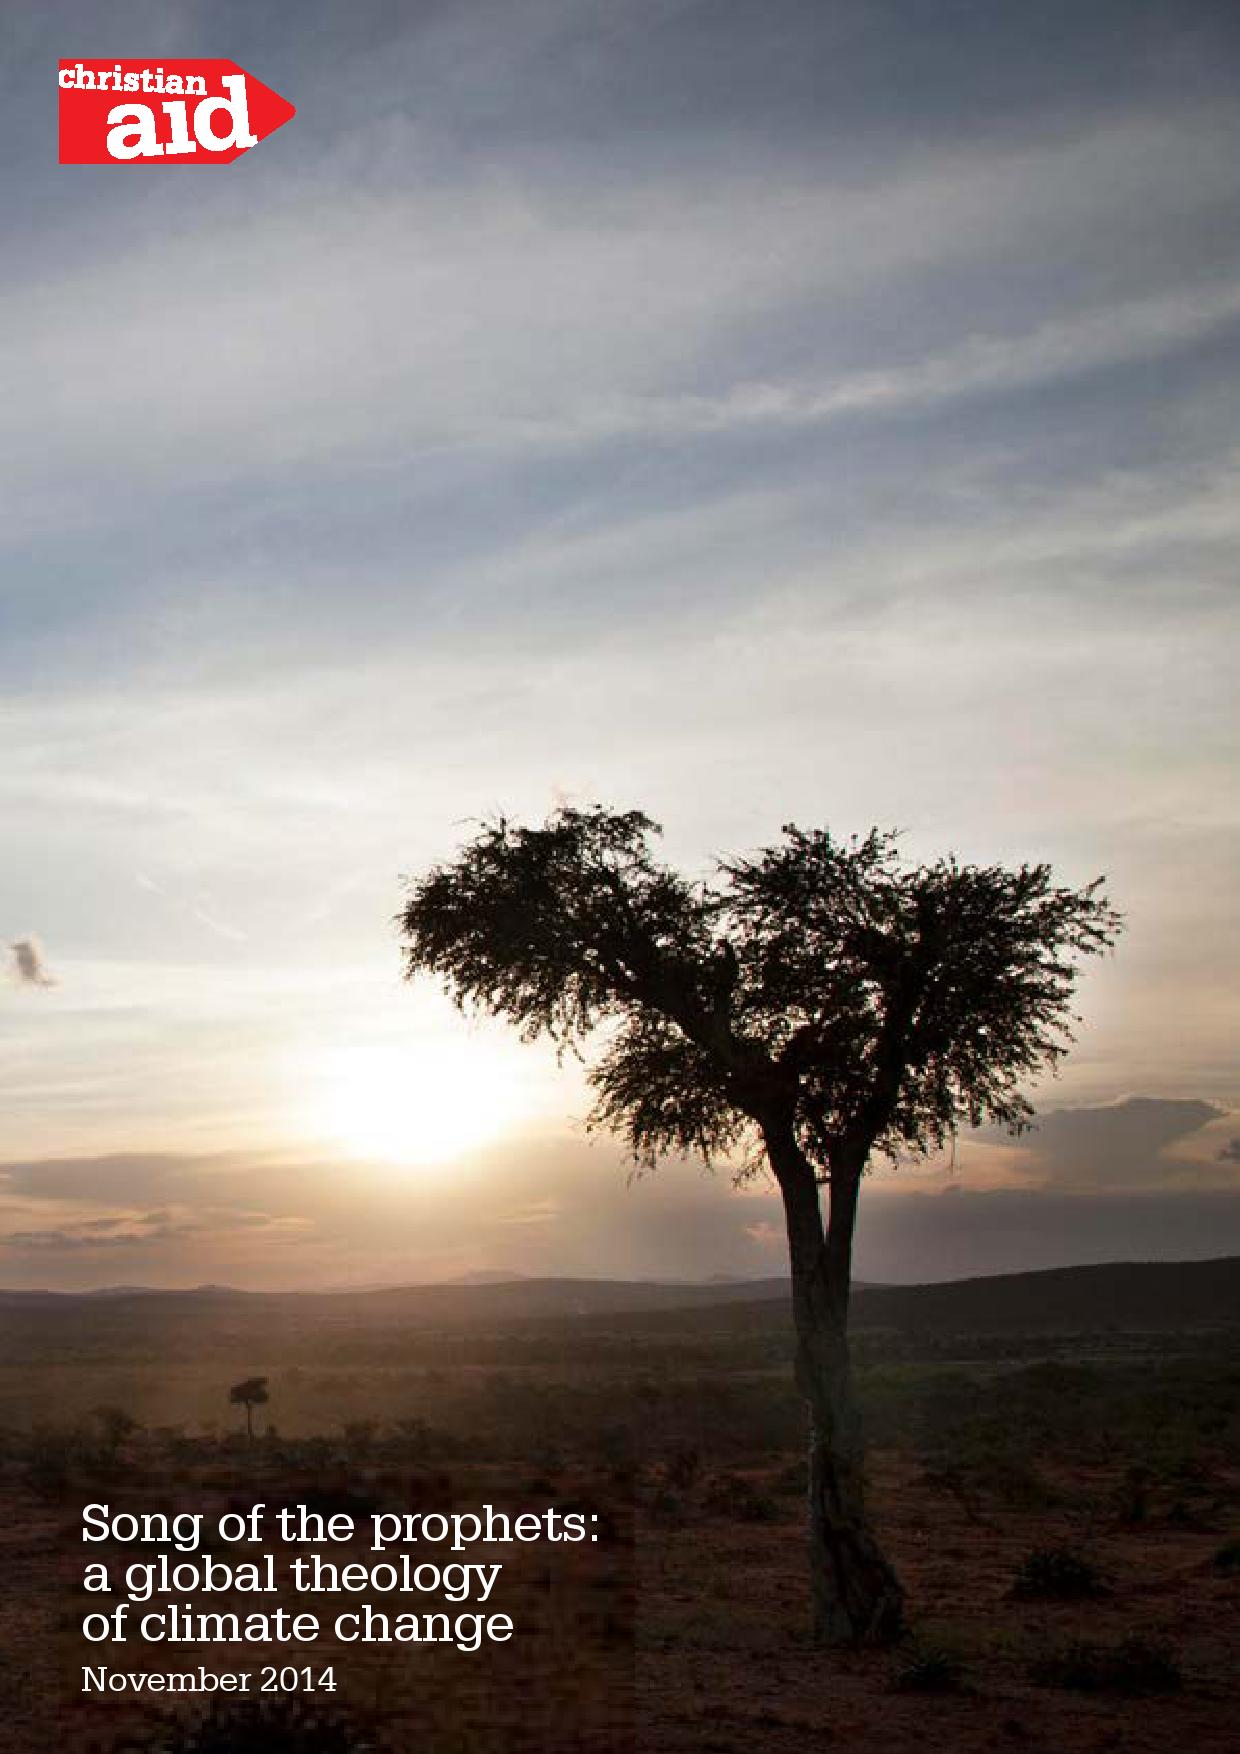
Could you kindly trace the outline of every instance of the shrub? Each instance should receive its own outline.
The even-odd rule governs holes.
[[[649,1502],[649,1513],[652,1521],[661,1526],[669,1528],[683,1527],[686,1521],[686,1509],[683,1498],[664,1484],[660,1483],[656,1488]]]
[[[101,1405],[93,1409],[91,1416],[98,1429],[100,1446],[107,1457],[114,1460],[127,1441],[141,1430],[140,1422],[124,1409],[113,1405]]]
[[[807,1491],[807,1465],[803,1457],[783,1465],[770,1481],[770,1490],[780,1496],[803,1497]]]
[[[744,1522],[760,1523],[775,1520],[778,1514],[777,1508],[772,1498],[760,1491],[743,1475],[725,1472],[713,1476],[706,1481],[702,1497],[704,1508],[711,1513]]]
[[[377,1495],[365,1486],[356,1487],[346,1480],[318,1484],[305,1490],[299,1495],[298,1502],[304,1505],[309,1512],[327,1519],[335,1515],[351,1516],[355,1524],[360,1524],[380,1509],[380,1501]]]
[[[1150,1469],[1140,1464],[1132,1464],[1128,1468],[1115,1494],[1115,1508],[1118,1519],[1126,1525],[1134,1526],[1145,1523],[1149,1518],[1152,1480]]]
[[[677,1443],[670,1451],[664,1463],[663,1472],[668,1486],[677,1492],[691,1489],[697,1480],[701,1469],[700,1453],[696,1446],[688,1443]]]
[[[895,1691],[934,1694],[953,1692],[960,1688],[964,1675],[964,1664],[959,1657],[940,1648],[915,1646],[893,1679],[893,1687]]]
[[[1219,1547],[1211,1558],[1211,1565],[1215,1571],[1225,1576],[1232,1576],[1240,1574],[1240,1540],[1232,1540]]]
[[[1059,1601],[1076,1601],[1093,1598],[1105,1593],[1104,1579],[1092,1562],[1073,1549],[1061,1547],[1035,1548],[1025,1556],[1013,1583],[1011,1593],[1013,1599]]]
[[[344,1422],[341,1427],[341,1431],[344,1447],[350,1455],[366,1459],[373,1450],[381,1428],[377,1420],[365,1418],[359,1418]]]
[[[1176,1691],[1182,1684],[1182,1674],[1172,1650],[1163,1642],[1131,1637],[1112,1647],[1078,1640],[1044,1656],[1031,1666],[1031,1679],[1038,1685],[1085,1692],[1111,1692],[1133,1697]]]
[[[121,1744],[118,1754],[218,1754],[372,1754],[373,1746],[346,1712],[317,1703],[286,1697],[260,1701],[214,1701],[206,1713],[193,1723],[167,1723],[146,1739]]]
[[[100,1459],[98,1442],[95,1435],[80,1425],[59,1426],[43,1423],[31,1431],[24,1446],[25,1480],[30,1489],[41,1497],[53,1499],[70,1495],[75,1483],[83,1474],[97,1473]]]

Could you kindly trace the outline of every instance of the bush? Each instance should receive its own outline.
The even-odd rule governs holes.
[[[776,1519],[778,1511],[773,1499],[759,1490],[743,1475],[726,1472],[711,1477],[706,1481],[702,1496],[703,1507],[710,1513],[743,1522],[760,1523],[769,1522]]]
[[[770,1490],[781,1497],[804,1497],[808,1489],[808,1473],[806,1460],[799,1458],[782,1466],[770,1481]]]
[[[69,1496],[83,1477],[107,1473],[115,1463],[101,1447],[97,1433],[82,1424],[60,1426],[42,1423],[31,1431],[24,1445],[25,1479],[30,1489],[41,1497],[53,1499]]]
[[[1056,1601],[1078,1601],[1093,1598],[1105,1593],[1104,1580],[1094,1564],[1072,1548],[1036,1548],[1026,1556],[1019,1569],[1011,1589],[1013,1599]]]
[[[231,1700],[214,1702],[206,1714],[193,1723],[167,1723],[146,1740],[123,1742],[117,1754],[372,1754],[373,1746],[345,1711],[300,1699],[284,1697],[259,1702]]]
[[[649,1502],[649,1513],[653,1523],[666,1528],[682,1528],[687,1520],[685,1503],[682,1497],[661,1482],[656,1488]]]
[[[1140,1464],[1132,1464],[1127,1469],[1115,1493],[1115,1511],[1120,1522],[1129,1526],[1141,1525],[1148,1520],[1150,1512],[1151,1490],[1153,1478],[1150,1469]]]
[[[960,1658],[940,1648],[919,1646],[912,1649],[907,1660],[894,1676],[893,1687],[896,1691],[929,1694],[940,1694],[959,1690],[964,1676],[964,1664]]]
[[[663,1472],[668,1486],[675,1491],[685,1491],[691,1489],[697,1480],[701,1470],[700,1453],[696,1446],[686,1443],[677,1443],[670,1451],[664,1463]]]
[[[1074,1642],[1044,1656],[1031,1666],[1031,1679],[1038,1685],[1085,1692],[1111,1692],[1134,1697],[1177,1691],[1182,1684],[1182,1674],[1172,1650],[1162,1642],[1131,1637],[1112,1647],[1082,1641]]]
[[[1211,1564],[1215,1571],[1225,1576],[1232,1576],[1240,1574],[1240,1540],[1232,1540],[1219,1547],[1212,1557]]]

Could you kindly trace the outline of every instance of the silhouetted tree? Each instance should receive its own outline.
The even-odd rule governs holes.
[[[229,1390],[229,1404],[244,1406],[248,1443],[253,1444],[253,1406],[267,1404],[269,1400],[268,1379],[265,1375],[242,1380]]]
[[[809,1526],[815,1633],[831,1642],[888,1641],[901,1630],[903,1593],[866,1520],[861,1436],[851,1383],[847,1331],[852,1248],[861,1177],[874,1156],[924,1155],[986,1119],[1019,1132],[1033,1112],[1017,1086],[1056,1064],[1068,1047],[1076,961],[1112,944],[1120,922],[1095,883],[1079,891],[1054,885],[1047,865],[975,866],[950,857],[912,868],[900,861],[895,837],[875,831],[847,842],[793,827],[757,856],[720,862],[714,880],[694,883],[652,858],[649,817],[597,808],[559,810],[540,828],[488,822],[453,862],[412,883],[402,915],[407,973],[442,977],[459,1005],[509,1018],[527,1040],[543,1034],[571,1046],[598,1032],[593,1123],[619,1133],[642,1166],[671,1153],[730,1159],[742,1178],[768,1166],[782,1194],[790,1258],[798,1379],[810,1412]]]
[[[110,1466],[115,1465],[125,1444],[140,1428],[140,1422],[125,1410],[114,1405],[106,1404],[95,1407],[92,1414],[99,1431],[101,1461]]]

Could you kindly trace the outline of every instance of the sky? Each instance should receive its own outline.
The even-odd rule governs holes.
[[[0,946],[0,1286],[361,1286],[490,1271],[688,1278],[779,1273],[784,1249],[775,1196],[677,1162],[631,1182],[619,1149],[585,1136],[582,1072],[403,983],[395,920],[405,878],[448,856],[491,813],[538,820],[562,802],[641,806],[664,825],[666,857],[692,870],[771,841],[781,825],[900,828],[909,858],[1046,859],[1071,884],[1105,873],[1128,930],[1081,984],[1079,1043],[1057,1079],[1033,1091],[1043,1123],[1021,1142],[983,1132],[946,1159],[873,1175],[857,1244],[862,1277],[919,1280],[1083,1261],[1240,1253],[1240,926],[1236,917],[1240,485],[1240,15],[1230,3],[935,0],[430,0],[424,4],[14,4],[3,9],[0,229]],[[56,165],[55,65],[59,58],[228,56],[297,106],[297,118],[228,168]]]

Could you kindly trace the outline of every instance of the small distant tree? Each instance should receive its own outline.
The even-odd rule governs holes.
[[[98,1433],[98,1449],[95,1460],[104,1468],[115,1468],[128,1441],[143,1428],[137,1420],[122,1407],[102,1406],[91,1409],[91,1415]]]
[[[369,1418],[356,1418],[345,1422],[341,1426],[343,1439],[348,1450],[359,1459],[363,1459],[369,1455],[374,1448],[381,1427],[377,1420]]]
[[[268,1378],[263,1375],[242,1380],[229,1390],[229,1404],[244,1406],[245,1411],[247,1438],[252,1446],[254,1437],[253,1424],[253,1410],[255,1406],[267,1404],[269,1400]]]
[[[757,856],[721,861],[711,882],[693,882],[655,860],[650,845],[659,828],[642,812],[562,809],[539,828],[489,822],[452,862],[411,883],[402,916],[407,974],[440,977],[460,1004],[510,1019],[527,1040],[544,1034],[569,1047],[596,1036],[594,1124],[619,1133],[641,1166],[670,1154],[729,1160],[740,1179],[768,1168],[783,1196],[800,1382],[810,1420],[809,1533],[815,1633],[829,1642],[888,1642],[902,1630],[902,1590],[866,1518],[861,1434],[849,1368],[848,1317],[853,1241],[862,1176],[875,1158],[926,1155],[986,1119],[1020,1132],[1033,1112],[1019,1085],[1056,1064],[1068,1047],[1077,960],[1110,946],[1120,923],[1095,882],[1078,891],[1056,885],[1046,864],[980,867],[949,858],[907,866],[893,836],[876,831],[848,841],[792,827]]]
[[[140,1428],[140,1422],[125,1410],[110,1404],[104,1404],[93,1409],[92,1415],[98,1427],[101,1447],[106,1459],[114,1463],[125,1444]]]

